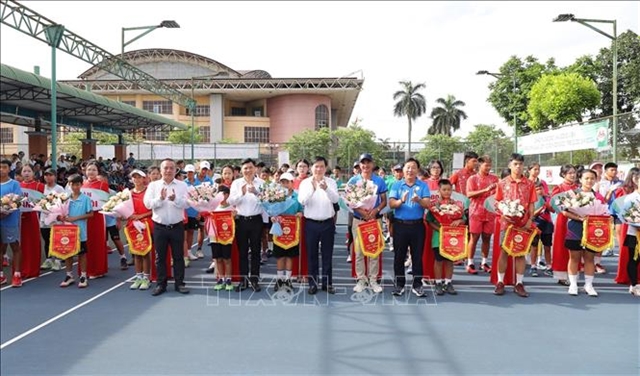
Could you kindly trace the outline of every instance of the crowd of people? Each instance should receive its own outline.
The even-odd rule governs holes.
[[[78,288],[88,287],[88,280],[105,276],[108,272],[109,236],[120,255],[120,267],[123,271],[134,265],[136,275],[130,289],[147,291],[155,280],[154,296],[166,293],[168,280],[174,278],[176,291],[183,294],[190,293],[184,281],[185,269],[191,261],[204,258],[208,217],[215,214],[196,211],[187,204],[187,187],[213,183],[224,196],[216,211],[232,211],[234,234],[230,240],[211,236],[209,243],[212,261],[206,273],[216,273],[215,290],[241,291],[248,288],[260,291],[260,268],[272,256],[276,258],[277,280],[274,290],[291,290],[294,281],[305,283],[311,295],[321,290],[333,294],[333,258],[337,211],[347,209],[339,204],[341,188],[347,184],[373,183],[376,199],[372,207],[349,210],[347,244],[356,294],[369,288],[375,295],[383,292],[381,267],[383,256],[366,254],[362,238],[354,233],[360,224],[378,221],[386,231],[385,240],[393,253],[393,296],[403,296],[405,288],[418,297],[426,296],[424,287],[432,283],[436,294],[458,294],[453,284],[454,265],[461,265],[468,274],[488,273],[496,295],[505,295],[505,286],[512,285],[517,296],[528,297],[523,280],[527,270],[531,277],[550,276],[567,288],[570,295],[578,295],[578,274],[584,272],[584,291],[590,296],[598,296],[593,283],[595,275],[605,273],[599,252],[582,245],[583,217],[567,210],[556,213],[550,202],[550,197],[565,191],[590,192],[601,202],[611,206],[616,198],[640,199],[640,170],[632,167],[623,182],[618,180],[616,163],[594,163],[588,167],[564,165],[559,172],[564,181],[551,189],[540,177],[539,163],[525,164],[523,155],[511,154],[508,167],[498,175],[492,174],[492,158],[467,151],[464,156],[464,167],[446,177],[442,161],[434,160],[423,168],[418,160],[411,158],[392,167],[390,175],[367,153],[363,153],[347,175],[338,166],[330,170],[326,158],[320,157],[272,168],[247,157],[239,166],[225,165],[216,172],[208,161],[191,164],[166,158],[157,166],[139,166],[131,153],[126,161],[95,159],[81,161],[73,157],[61,156],[54,171],[50,157],[32,155],[27,159],[22,152],[0,162],[1,195],[12,193],[23,195],[22,189],[42,192],[70,192],[69,214],[56,220],[79,226],[80,240]],[[7,247],[12,248],[10,285],[20,288],[23,278],[37,277],[42,269],[62,270],[62,262],[49,254],[50,226],[45,224],[37,212],[27,211],[0,214],[2,255],[7,266]],[[463,216],[451,225],[467,227],[469,235],[465,261],[454,263],[442,255],[439,232],[443,227],[429,209],[435,203],[455,202],[453,192],[468,197],[469,205]],[[268,228],[280,219],[267,215],[258,197],[264,183],[280,183],[294,202],[283,214],[298,217],[299,242],[286,247],[273,239]],[[621,222],[612,212],[620,255],[620,264],[616,281],[628,285],[631,295],[640,296],[638,281],[637,228]],[[97,190],[110,194],[130,188],[135,213],[127,219],[102,215],[87,190]],[[119,231],[135,221],[142,222],[151,230],[153,248],[149,251],[132,253],[128,260]],[[511,257],[501,245],[508,226],[539,229],[528,256]],[[485,204],[492,196],[496,202],[503,200],[519,200],[526,210],[524,219],[516,224],[512,218],[498,215]],[[77,281],[72,269],[73,257],[64,261],[66,273],[59,287],[69,287]],[[481,257],[476,268],[476,247],[481,240]],[[5,274],[0,274],[0,283],[9,282]],[[29,236],[38,227],[41,237]],[[535,207],[541,196],[545,205]]]

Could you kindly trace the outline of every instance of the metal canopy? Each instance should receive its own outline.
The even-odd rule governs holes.
[[[57,87],[57,105],[58,123],[71,127],[90,128],[94,130],[116,134],[130,133],[140,128],[169,129],[189,129],[186,125],[166,117],[119,102],[87,91],[81,90],[58,82]],[[36,119],[40,119],[43,127],[50,122],[51,100],[51,80],[47,78],[0,63],[0,103],[1,121],[31,127],[36,127]],[[32,122],[24,121],[26,117],[31,118]]]

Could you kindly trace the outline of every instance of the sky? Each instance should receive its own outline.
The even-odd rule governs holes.
[[[617,20],[618,35],[630,29],[639,34],[640,2],[635,1],[453,2],[366,2],[307,2],[129,1],[125,2],[93,1],[23,1],[24,5],[112,53],[120,53],[121,27],[154,25],[163,20],[174,20],[180,24],[181,29],[158,29],[127,46],[127,50],[154,48],[178,49],[205,56],[237,70],[262,69],[276,78],[356,76],[364,78],[364,84],[353,111],[351,121],[359,118],[365,128],[373,130],[378,138],[400,141],[407,140],[406,119],[393,116],[393,93],[401,89],[399,81],[406,80],[426,84],[427,113],[414,123],[412,137],[415,142],[425,135],[431,122],[429,115],[437,99],[451,94],[467,104],[463,109],[469,117],[454,135],[464,137],[478,124],[494,124],[510,135],[511,130],[487,101],[492,76],[477,76],[479,69],[495,72],[513,55],[523,58],[531,54],[543,62],[554,57],[558,66],[570,65],[577,57],[587,54],[596,55],[601,48],[610,46],[609,39],[577,23],[553,23],[552,19],[560,13],[573,13],[577,18]],[[0,62],[28,71],[38,64],[42,76],[51,77],[50,49],[46,44],[2,24],[0,28]],[[76,78],[91,65],[63,52],[58,52],[57,78],[62,81]],[[610,35],[613,31],[611,24],[599,24]],[[127,40],[138,34],[127,32]]]

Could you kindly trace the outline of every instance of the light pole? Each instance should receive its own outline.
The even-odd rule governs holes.
[[[554,18],[552,22],[567,22],[565,21],[577,22],[605,36],[613,41],[612,56],[613,54],[613,71],[612,86],[613,94],[612,92],[613,102],[613,146],[612,144],[613,152],[613,159],[614,163],[617,163],[617,135],[618,129],[617,122],[618,124],[617,113],[617,20],[585,19],[581,19],[577,18],[572,14],[561,14]],[[593,26],[588,23],[609,23],[613,25],[613,36],[607,33],[594,26]]]
[[[518,154],[518,141],[517,118],[517,113],[514,105],[513,111],[514,110],[513,116],[514,130],[514,152]],[[507,75],[500,73],[491,73],[486,70],[482,70],[475,73],[478,75],[489,75],[499,79],[499,78],[507,76]],[[517,89],[517,84],[515,72],[511,72],[510,77],[512,78],[513,86],[513,90],[514,96]]]
[[[160,28],[180,28],[179,24],[172,20],[165,20],[158,25],[122,28],[121,39],[121,58],[124,59],[124,48],[128,45],[137,40],[148,34],[154,30]],[[145,30],[144,32],[138,35],[132,39],[125,42],[125,31],[131,31],[133,30]]]

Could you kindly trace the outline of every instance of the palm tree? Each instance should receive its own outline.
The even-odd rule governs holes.
[[[447,95],[447,99],[439,98],[435,101],[442,106],[432,108],[431,117],[434,121],[427,131],[429,135],[441,134],[451,136],[453,132],[459,129],[463,119],[467,119],[467,114],[458,107],[466,106],[464,102],[456,99],[454,95]]]
[[[394,107],[394,115],[398,117],[406,116],[408,120],[408,147],[405,153],[405,159],[408,159],[411,155],[411,140],[412,122],[422,115],[426,112],[426,101],[423,95],[417,91],[426,88],[425,83],[419,83],[414,86],[411,81],[400,81],[399,83],[402,85],[403,89],[398,91],[393,94],[393,99],[397,101]]]

